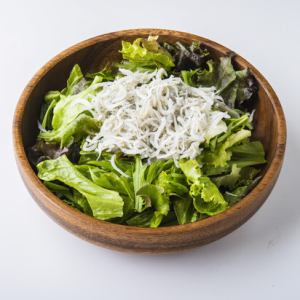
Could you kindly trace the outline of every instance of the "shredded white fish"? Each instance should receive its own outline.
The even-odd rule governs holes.
[[[117,166],[115,162],[115,158],[116,156],[117,155],[113,154],[110,161],[112,167],[121,175],[125,177],[130,177],[119,168]]]
[[[254,119],[254,116],[256,111],[257,110],[253,109],[249,117],[249,122],[252,123]]]
[[[153,72],[137,72],[121,69],[120,71],[124,76],[118,78],[112,82],[99,83],[102,88],[94,97],[89,108],[94,117],[101,121],[102,125],[99,132],[92,136],[87,137],[82,150],[89,151],[95,150],[100,154],[104,151],[115,153],[120,151],[126,155],[139,155],[144,159],[151,161],[155,159],[172,159],[176,162],[182,158],[194,158],[202,152],[201,143],[212,138],[227,129],[224,119],[229,117],[227,113],[213,110],[214,101],[223,101],[221,97],[217,95],[215,87],[192,87],[184,83],[181,78],[172,76],[165,78],[166,73],[164,69],[160,69]]]
[[[39,120],[38,122],[37,120],[37,125],[39,130],[42,132],[47,132],[47,131],[42,125]]]

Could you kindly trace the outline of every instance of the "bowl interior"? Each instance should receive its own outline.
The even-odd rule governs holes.
[[[76,63],[80,65],[84,73],[89,72],[98,71],[108,63],[121,60],[121,56],[119,52],[121,45],[121,40],[127,40],[131,41],[137,37],[148,36],[149,32],[136,34],[123,32],[125,33],[121,35],[113,35],[106,39],[105,36],[97,41],[84,47],[80,43],[77,50],[74,46],[74,52],[66,56],[62,55],[64,59],[57,57],[57,61],[51,68],[45,67],[47,71],[38,82],[31,93],[24,109],[22,124],[22,132],[23,142],[25,149],[33,145],[35,141],[38,131],[37,122],[44,96],[50,90],[59,90],[64,87],[71,69]],[[270,100],[266,90],[262,86],[262,79],[256,77],[258,83],[259,89],[254,106],[256,110],[254,121],[255,125],[254,137],[260,140],[264,145],[266,151],[268,163],[265,168],[266,170],[273,160],[276,147],[276,138],[278,134],[278,120],[274,116],[275,113],[273,104]],[[205,44],[212,54],[217,57],[225,55],[229,50],[211,41],[190,35],[184,37],[162,32],[159,39],[162,41],[174,42],[178,40],[189,43],[195,39]],[[253,67],[238,55],[234,59],[235,65],[239,68],[243,68],[247,67],[255,74]]]

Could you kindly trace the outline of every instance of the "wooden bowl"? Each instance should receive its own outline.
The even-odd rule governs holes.
[[[28,160],[26,150],[30,146],[34,144],[38,132],[37,121],[44,95],[47,91],[61,89],[65,86],[68,75],[74,64],[78,63],[82,68],[84,72],[97,70],[111,60],[120,59],[119,49],[121,40],[132,40],[138,37],[144,37],[150,35],[159,35],[162,40],[173,42],[178,40],[186,42],[197,41],[203,42],[211,51],[216,56],[224,55],[230,50],[207,39],[192,34],[168,30],[150,29],[139,29],[122,31],[101,35],[84,41],[69,48],[56,56],[38,71],[25,88],[16,107],[13,125],[13,137],[17,164],[25,185],[39,206],[55,221],[71,232],[82,238],[98,245],[124,251],[131,251],[147,253],[158,253],[176,251],[206,244],[222,237],[236,229],[250,218],[264,202],[270,193],[278,177],[282,164],[285,150],[286,138],[286,125],[283,111],[277,96],[268,82],[253,66],[240,56],[236,56],[234,60],[237,67],[248,67],[257,80],[259,87],[256,106],[255,131],[254,136],[262,141],[266,150],[268,163],[265,168],[263,177],[255,188],[238,203],[221,214],[190,224],[165,227],[154,229],[125,226],[97,220],[67,205],[48,190],[38,178]]]

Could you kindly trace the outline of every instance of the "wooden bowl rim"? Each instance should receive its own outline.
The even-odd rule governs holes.
[[[279,100],[271,86],[259,71],[247,61],[237,54],[234,60],[243,66],[247,66],[265,91],[273,107],[278,128],[277,145],[274,156],[264,175],[254,189],[236,204],[220,214],[193,223],[155,228],[143,228],[112,223],[95,219],[67,205],[46,188],[36,175],[29,162],[24,148],[22,136],[22,124],[24,111],[28,100],[33,90],[39,82],[54,66],[67,57],[76,52],[86,47],[105,41],[118,38],[140,35],[163,35],[183,37],[192,40],[198,40],[203,42],[208,46],[223,53],[231,50],[215,42],[197,35],[173,30],[163,29],[154,29],[146,28],[144,29],[133,29],[118,31],[96,36],[71,46],[54,57],[36,72],[23,91],[17,104],[14,116],[13,125],[13,140],[15,155],[19,169],[23,178],[28,185],[34,186],[40,197],[40,202],[49,201],[53,210],[62,211],[67,215],[74,218],[89,231],[95,233],[104,231],[108,228],[121,234],[137,234],[142,235],[146,234],[157,235],[162,235],[176,233],[185,233],[203,229],[223,221],[226,218],[230,218],[233,214],[238,214],[240,209],[244,208],[256,200],[256,195],[262,192],[269,185],[274,174],[278,174],[280,170],[284,155],[286,142],[286,124],[284,114]]]

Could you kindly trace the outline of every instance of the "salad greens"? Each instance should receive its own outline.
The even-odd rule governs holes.
[[[138,38],[132,43],[126,41],[122,41],[122,48],[121,52],[124,60],[120,66],[127,68],[134,70],[141,68],[149,69],[162,67],[168,70],[175,66],[172,58],[169,52],[168,52],[162,47],[159,44],[156,37],[150,37],[146,40],[147,39]]]
[[[123,60],[114,64],[112,68],[93,73],[88,73],[84,76],[78,64],[72,69],[65,88],[60,91],[50,91],[46,94],[39,121],[40,132],[35,145],[28,150],[32,165],[36,166],[38,176],[51,191],[69,205],[99,220],[107,220],[115,223],[143,227],[153,227],[191,223],[220,213],[236,203],[250,191],[260,179],[262,166],[266,163],[263,145],[259,141],[251,139],[253,129],[252,116],[248,110],[254,100],[257,86],[253,77],[247,69],[239,70],[234,67],[232,53],[217,59],[202,45],[194,41],[190,46],[179,42],[173,44],[158,42],[158,37],[149,37],[148,39],[138,38],[132,42],[122,41],[120,52]],[[148,160],[138,155],[126,155],[120,151],[106,151],[98,152],[94,149],[88,150],[83,147],[85,140],[96,135],[103,125],[105,120],[99,120],[91,113],[90,106],[104,85],[124,76],[119,70],[125,69],[131,72],[151,72],[163,68],[166,78],[179,77],[187,85],[194,88],[203,87],[215,87],[217,97],[212,109],[227,114],[214,134],[207,134],[206,139],[201,144],[202,151],[195,157],[186,157],[179,160],[171,159]]]
[[[120,195],[115,191],[103,188],[87,178],[71,163],[65,155],[63,155],[58,158],[53,160],[45,160],[37,165],[39,178],[47,182],[56,180],[78,191],[81,195],[85,197],[92,211],[93,217],[104,220],[123,216],[123,208],[124,202]]]

